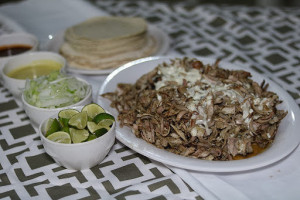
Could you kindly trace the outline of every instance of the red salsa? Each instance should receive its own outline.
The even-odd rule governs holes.
[[[12,44],[14,45],[10,45],[0,46],[0,57],[4,57],[11,56],[23,53],[31,49],[33,47],[29,45],[19,44]]]

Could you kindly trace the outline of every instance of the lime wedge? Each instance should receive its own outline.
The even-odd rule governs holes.
[[[104,119],[102,120],[97,124],[98,126],[107,128],[109,131],[110,128],[114,122],[114,120],[110,119]]]
[[[98,124],[99,122],[105,119],[109,119],[115,121],[114,117],[111,115],[107,113],[100,113],[94,117],[93,120],[94,122]]]
[[[70,144],[71,143],[71,139],[69,134],[65,132],[61,131],[57,131],[59,132],[55,132],[48,136],[47,135],[47,139],[48,139],[55,142],[60,143]]]
[[[105,113],[104,109],[100,106],[98,104],[92,103],[90,104],[89,104],[85,106],[82,108],[82,112],[85,111],[86,111],[89,118],[92,119],[97,115],[100,113]]]
[[[61,130],[61,126],[57,119],[56,118],[54,119],[50,118],[47,123],[46,128],[46,132],[45,137],[46,137],[52,134],[53,133]]]
[[[65,110],[61,110],[58,115],[59,118],[64,118],[69,119],[76,114],[80,112],[79,111],[75,109],[63,109]]]
[[[88,121],[87,123],[87,127],[90,132],[93,133],[97,130],[105,127],[101,126],[100,126],[94,122]]]
[[[48,131],[50,128],[54,120],[53,118],[49,118],[46,124],[45,131]]]
[[[59,120],[64,127],[68,126],[68,122],[70,118],[78,113],[79,113],[79,111],[74,109],[63,109],[65,110],[61,110],[58,114]]]
[[[98,138],[99,137],[103,135],[109,131],[105,128],[102,128],[97,130],[96,129],[95,134]]]
[[[96,139],[97,137],[97,136],[93,134],[89,134],[89,136],[87,140],[85,141],[90,141]]]
[[[87,123],[87,112],[80,112],[71,117],[68,123],[71,126],[75,127],[79,129],[84,129],[86,127]]]
[[[70,133],[72,140],[73,143],[80,143],[88,139],[89,135],[89,134],[88,130],[84,129],[80,129],[70,128]]]

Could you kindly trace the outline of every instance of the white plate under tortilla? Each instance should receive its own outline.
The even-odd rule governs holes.
[[[116,129],[117,139],[130,148],[141,154],[150,158],[168,165],[191,170],[210,172],[230,172],[250,170],[266,166],[282,159],[291,153],[297,146],[300,140],[300,136],[299,132],[300,128],[300,112],[298,106],[288,93],[276,84],[268,79],[249,69],[247,69],[252,75],[252,79],[259,83],[261,83],[264,79],[269,85],[269,90],[275,91],[283,102],[277,107],[288,111],[288,115],[281,121],[274,143],[264,152],[256,156],[247,159],[230,161],[210,161],[180,156],[158,148],[135,136],[128,127],[121,128],[118,124]],[[140,59],[126,64],[111,73],[104,82],[99,91],[99,95],[108,92],[114,92],[118,83],[133,83],[142,75],[150,71],[159,64],[163,62],[168,62],[170,58],[162,57],[150,57],[148,58]],[[97,102],[116,116],[117,116],[117,112],[109,106],[109,101],[99,96]],[[224,68],[233,69],[241,69],[246,70],[233,64],[225,63],[221,62],[219,66]],[[198,58],[205,63],[214,63],[215,59],[203,58]]]
[[[153,25],[148,25],[148,31],[150,35],[154,37],[157,42],[158,46],[158,50],[152,55],[150,56],[159,56],[163,55],[168,52],[170,42],[169,38],[167,34],[157,27]],[[67,71],[69,72],[81,74],[91,75],[95,75],[108,74],[115,70],[117,68],[107,69],[80,69],[75,67],[69,66],[67,66]],[[58,53],[60,48],[64,41],[64,32],[62,32],[54,36],[47,42],[46,46],[46,50],[51,51]]]

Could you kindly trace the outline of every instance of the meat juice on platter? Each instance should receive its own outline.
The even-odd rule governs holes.
[[[276,93],[267,90],[269,86],[264,81],[260,84],[252,80],[250,73],[242,70],[231,70],[220,68],[217,63],[204,65],[201,61],[193,58],[176,58],[167,63],[162,63],[153,70],[139,78],[134,84],[119,83],[116,92],[102,94],[102,96],[111,100],[111,106],[119,112],[118,118],[121,127],[126,126],[131,128],[136,137],[141,138],[159,148],[184,156],[208,160],[218,160],[222,161],[242,159],[257,155],[271,145],[275,137],[280,122],[288,113],[275,107],[281,102]]]

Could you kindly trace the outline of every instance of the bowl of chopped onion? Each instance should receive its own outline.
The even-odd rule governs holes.
[[[79,106],[85,105],[92,102],[92,86],[86,81],[80,78],[75,77],[67,75],[63,73],[57,71],[47,75],[39,77],[35,79],[27,80],[25,86],[24,90],[21,97],[25,112],[33,123],[35,125],[39,126],[42,121],[48,118],[52,115],[56,113],[60,110],[68,107]]]

